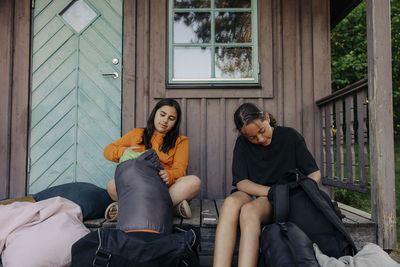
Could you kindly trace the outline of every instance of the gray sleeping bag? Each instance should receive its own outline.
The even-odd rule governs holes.
[[[155,231],[161,233],[172,233],[172,227],[173,214],[172,210],[173,206],[167,185],[163,182],[158,173],[163,168],[156,153],[153,149],[149,149],[138,157],[119,164],[115,173],[115,180],[118,197],[118,217],[117,228],[124,231],[138,231],[145,230]]]

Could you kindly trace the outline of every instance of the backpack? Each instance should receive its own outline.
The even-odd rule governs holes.
[[[317,244],[321,251],[328,256],[337,258],[347,255],[354,255],[357,251],[353,241],[346,229],[341,219],[341,215],[336,211],[328,195],[319,189],[317,183],[312,179],[307,177],[298,171],[290,172],[271,188],[268,198],[273,208],[275,222],[293,222],[309,237],[312,242]]]
[[[185,227],[175,227],[173,234],[160,234],[148,232],[133,232],[127,233],[118,229],[108,228],[100,228],[88,234],[73,244],[71,251],[72,257],[71,267],[80,266],[98,266],[121,267],[125,266],[144,267],[199,267],[199,259],[198,252],[200,241],[200,230],[197,228]]]
[[[305,233],[294,224],[290,222],[276,223],[264,227],[260,237],[260,249],[262,253],[258,263],[258,267],[286,267],[290,266],[301,267],[319,267],[319,265],[315,255],[312,243]]]

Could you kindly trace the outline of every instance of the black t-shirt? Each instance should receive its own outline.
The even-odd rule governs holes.
[[[239,182],[246,179],[250,180],[258,184],[270,186],[277,182],[288,171],[297,169],[306,175],[318,170],[318,167],[313,157],[309,151],[302,135],[292,128],[276,126],[274,129],[271,142],[268,146],[264,146],[251,143],[243,135],[237,138],[233,154],[232,174],[233,178],[232,184],[235,186]]]

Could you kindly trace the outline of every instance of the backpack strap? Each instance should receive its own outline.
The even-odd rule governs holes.
[[[110,263],[111,255],[108,251],[104,249],[103,245],[105,244],[105,240],[104,240],[106,237],[101,230],[101,228],[97,229],[97,230],[99,242],[99,245],[95,253],[95,256],[93,261],[92,266],[97,267],[108,267]]]
[[[291,254],[294,260],[294,263],[295,267],[298,267],[298,260],[297,256],[296,251],[289,238],[288,233],[287,224],[285,223],[278,223],[280,230],[280,232],[283,237],[283,239],[289,248]]]
[[[289,209],[289,187],[287,183],[283,184],[278,184],[274,185],[275,189],[274,190],[274,217],[276,222],[286,222],[288,221]]]

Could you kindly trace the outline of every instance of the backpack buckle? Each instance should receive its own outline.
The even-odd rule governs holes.
[[[111,256],[111,254],[104,251],[102,251],[99,249],[97,249],[95,255],[92,266],[109,267]]]

